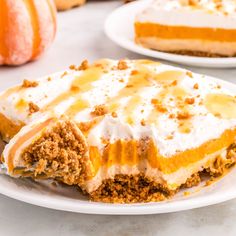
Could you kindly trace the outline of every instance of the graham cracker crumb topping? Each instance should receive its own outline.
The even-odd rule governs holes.
[[[29,104],[29,113],[31,114],[39,111],[40,109],[37,105],[32,102],[29,102],[28,106]]]
[[[81,70],[85,70],[89,68],[89,64],[88,60],[86,60],[82,61],[82,62],[78,69]]]
[[[194,104],[195,100],[194,98],[186,98],[185,101],[185,103],[190,105]]]
[[[145,126],[146,124],[145,120],[143,118],[140,123],[141,123],[142,126]]]
[[[76,66],[73,64],[74,65],[70,65],[69,68],[71,70],[76,70]]]
[[[128,69],[128,66],[126,62],[127,61],[121,60],[118,62],[118,67],[117,65],[118,70],[124,70]]]
[[[179,112],[177,115],[177,119],[181,120],[186,119],[188,119],[192,116],[187,112],[181,111],[183,112]]]
[[[38,82],[34,81],[24,80],[22,86],[24,88],[37,87],[38,86]]]
[[[116,112],[112,112],[112,114],[111,114],[113,118],[117,118],[118,116]]]
[[[91,115],[98,116],[102,116],[108,113],[108,110],[106,106],[104,105],[97,105],[97,107],[96,105],[94,109],[91,113]]]
[[[197,84],[198,83],[194,84],[193,88],[195,89],[199,89],[199,85]]]

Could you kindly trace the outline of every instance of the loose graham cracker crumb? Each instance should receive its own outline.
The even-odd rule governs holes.
[[[70,65],[69,68],[71,70],[76,70],[76,66],[73,64],[74,65]]]
[[[138,71],[136,70],[132,70],[131,73],[132,77],[133,76],[138,74]]]
[[[108,113],[108,110],[106,106],[104,105],[97,105],[97,107],[96,105],[94,109],[91,113],[91,115],[98,116],[102,116]]]
[[[38,86],[38,82],[34,81],[24,80],[22,86],[24,88],[37,87]]]
[[[40,109],[37,105],[32,102],[29,102],[28,107],[29,105],[29,113],[31,114],[39,111]]]
[[[117,118],[118,116],[116,112],[112,112],[111,114],[113,118]]]
[[[176,86],[178,84],[177,80],[174,80],[171,84],[172,86]]]
[[[182,111],[184,112],[179,112],[177,115],[177,119],[181,120],[184,119],[188,119],[192,116],[187,112],[186,112]]]
[[[194,104],[195,100],[194,98],[186,98],[185,101],[185,103],[190,105]]]
[[[119,61],[117,66],[118,70],[124,70],[128,69],[128,66],[126,61],[122,60]]]
[[[82,61],[82,62],[78,69],[81,70],[85,70],[89,68],[89,65],[88,60],[86,60]]]
[[[154,105],[156,105],[157,104],[161,102],[157,99],[151,99],[151,103]]]
[[[199,89],[199,85],[197,84],[198,83],[194,84],[193,88],[195,89]]]
[[[169,114],[169,118],[172,119],[176,118],[175,117],[175,115],[173,114]]]

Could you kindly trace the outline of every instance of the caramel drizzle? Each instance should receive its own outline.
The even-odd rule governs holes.
[[[225,119],[235,119],[236,117],[236,98],[232,96],[223,94],[208,94],[205,98],[204,100],[204,104],[208,111],[214,115],[215,116]]]
[[[126,97],[129,98],[128,102],[121,112],[126,116],[127,121],[131,124],[133,124],[134,120],[133,114],[142,101],[140,94],[141,91],[146,87],[154,86],[158,84],[163,85],[164,89],[163,93],[167,93],[170,91],[164,87],[169,84],[175,80],[179,81],[181,79],[185,76],[185,72],[173,70],[160,72],[157,75],[155,71],[147,67],[152,64],[159,65],[159,63],[153,63],[147,60],[138,60],[135,64],[136,73],[132,73],[128,79],[127,85],[118,92],[118,94],[111,98],[106,101],[106,105],[111,113],[116,111],[120,106],[120,100]],[[75,100],[68,108],[64,113],[70,117],[73,117],[81,111],[85,109],[90,107],[89,101],[87,101],[82,98],[82,94],[92,89],[93,87],[92,83],[100,79],[108,65],[101,62],[101,66],[94,65],[87,69],[83,71],[82,75],[78,76],[72,83],[70,90],[63,93],[58,96],[45,106],[41,111],[51,111],[54,107],[71,98]],[[150,120],[155,121],[157,113],[154,108],[150,115]],[[174,89],[176,94],[181,92]],[[14,91],[22,88],[13,88]],[[9,94],[13,91],[8,91]]]
[[[72,83],[70,90],[65,92],[61,94],[57,97],[45,107],[42,109],[46,110],[50,110],[64,101],[70,98],[74,97],[76,99],[75,100],[66,111],[65,114],[68,115],[73,116],[77,114],[80,111],[84,109],[89,107],[89,103],[81,98],[81,94],[86,92],[90,90],[93,86],[92,83],[100,79],[102,75],[102,68],[98,67],[90,67],[90,68],[84,71],[83,74],[76,78]]]
[[[160,104],[159,105],[163,106],[164,109],[165,107],[163,104],[164,101],[168,95],[170,95],[175,98],[173,99],[176,101],[182,101],[185,95],[186,97],[187,93],[184,89],[179,86],[174,86],[171,84],[175,81],[179,82],[181,80],[185,77],[186,74],[182,71],[166,71],[161,75],[163,76],[159,75],[162,78],[168,78],[165,80],[161,79],[166,83],[169,82],[169,84],[167,84],[163,85],[163,89],[152,99],[156,99]],[[163,112],[154,107],[154,108],[150,113],[147,119],[148,122],[157,125],[158,123],[158,119],[157,119],[159,115],[164,113]]]
[[[163,85],[169,84],[175,80],[179,80],[184,78],[186,75],[186,73],[182,71],[167,71],[161,72],[157,74],[153,71],[149,69],[145,66],[141,64],[139,66],[138,64],[138,69],[135,74],[131,75],[127,84],[118,94],[118,95],[114,97],[108,101],[109,110],[112,112],[119,107],[119,100],[125,97],[130,97],[130,99],[127,104],[123,110],[123,112],[127,117],[127,119],[128,123],[133,124],[133,113],[137,108],[140,104],[142,100],[140,95],[139,94],[144,87],[148,87],[153,86],[157,83]],[[154,110],[153,114],[150,117],[156,114]],[[164,90],[166,94],[168,90],[164,89]]]

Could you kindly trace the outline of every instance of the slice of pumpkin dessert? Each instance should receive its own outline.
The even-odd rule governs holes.
[[[82,184],[85,177],[90,171],[89,164],[88,146],[84,136],[74,122],[64,117],[57,118],[55,117],[44,117],[25,126],[11,140],[6,146],[2,155],[2,160],[7,169],[7,173],[14,177],[31,177],[34,179],[54,179],[69,185],[75,185]]]
[[[33,178],[52,178],[71,185],[79,185],[94,201],[127,203],[157,201],[172,197],[181,187],[190,187],[201,182],[201,172],[207,172],[210,177],[224,174],[228,168],[234,164],[236,159],[235,145],[236,133],[236,100],[234,90],[229,89],[217,80],[182,69],[147,60],[124,60],[118,61],[105,59],[90,65],[85,61],[78,67],[73,65],[68,71],[52,75],[32,82],[26,81],[21,85],[10,89],[0,95],[0,133],[5,140],[10,140],[3,153],[3,162],[11,176],[29,176]]]

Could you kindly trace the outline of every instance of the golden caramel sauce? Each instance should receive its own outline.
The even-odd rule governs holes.
[[[83,72],[83,73],[73,81],[72,86],[73,87],[78,87],[81,93],[84,92],[86,92],[93,88],[93,87],[92,83],[100,79],[103,74],[103,71],[101,67],[91,67],[84,71]]]
[[[65,114],[69,116],[69,117],[73,117],[78,113],[84,109],[89,108],[90,105],[88,101],[81,99],[83,98],[79,98],[66,110]]]
[[[159,117],[161,113],[155,108],[153,108],[153,109],[150,113],[147,118],[147,122],[150,124],[154,124],[156,127],[158,124],[158,117]]]
[[[154,74],[153,76],[153,80],[154,80],[159,83],[164,83],[164,84],[175,81],[175,80],[179,81],[185,77],[186,76],[186,72],[182,71],[174,70],[170,70],[168,71],[164,71],[157,74]]]
[[[180,133],[184,133],[186,134],[190,133],[193,126],[192,123],[191,117],[188,106],[186,103],[181,109],[180,107],[180,113],[184,114],[189,114],[189,116],[187,115],[187,118],[183,119],[178,119],[178,129]]]
[[[179,122],[179,126],[178,129],[180,133],[186,133],[186,134],[191,132],[192,124],[190,119],[186,120],[184,120]]]
[[[235,119],[236,117],[236,98],[232,96],[223,94],[209,94],[205,97],[204,102],[204,104],[208,111],[214,115],[225,119]]]
[[[127,121],[128,123],[132,125],[134,122],[135,117],[132,116],[134,116],[133,111],[139,106],[142,101],[141,97],[137,95],[132,97],[131,97],[127,104],[126,105],[123,112],[124,112],[125,115],[126,113]]]
[[[156,65],[157,66],[162,64],[159,62],[154,61],[146,59],[140,59],[135,61],[136,66],[145,65]]]
[[[162,84],[168,85],[175,81],[179,81],[185,77],[186,73],[183,71],[179,71],[173,70],[161,72],[158,74],[152,70],[147,67],[143,61],[139,61],[135,63],[139,64],[138,65],[136,73],[130,75],[127,85],[114,97],[108,102],[108,106],[110,111],[114,111],[118,108],[119,100],[125,97],[132,96],[123,110],[124,114],[127,118],[128,123],[132,124],[133,122],[132,114],[134,111],[140,104],[142,100],[139,94],[144,87],[149,87],[153,86],[157,83],[158,84]],[[186,94],[184,90],[179,87],[169,89],[169,86],[166,87],[160,95],[163,97],[171,92],[176,97],[180,97]],[[148,61],[146,61],[146,64],[151,63]],[[157,114],[151,114],[150,117]]]
[[[42,109],[47,110],[49,110],[58,105],[62,102],[72,97],[76,98],[75,102],[70,106],[66,112],[69,115],[74,115],[78,112],[85,108],[89,107],[89,103],[88,102],[81,99],[81,94],[88,91],[93,87],[92,83],[100,79],[103,73],[103,71],[101,67],[91,67],[84,71],[83,71],[82,75],[77,77],[72,83],[70,90],[65,92],[61,94],[57,97],[45,107]],[[78,111],[75,110],[78,109]]]
[[[17,110],[22,111],[28,106],[28,102],[23,99],[21,99],[16,103],[15,107]]]
[[[8,97],[12,94],[14,93],[18,93],[22,88],[22,86],[15,86],[17,87],[10,88],[5,91],[0,97],[0,99],[4,99]]]
[[[128,78],[128,82],[126,86],[118,92],[118,93],[115,97],[111,98],[110,99],[107,104],[109,111],[113,112],[117,110],[119,107],[119,102],[122,98],[129,97],[130,97],[130,100],[127,105],[124,109],[123,112],[127,118],[127,119],[129,123],[133,123],[133,119],[130,116],[140,103],[141,101],[141,97],[140,99],[139,92],[145,87],[147,87],[152,85],[151,76],[154,73],[147,68],[147,67],[143,66],[139,66],[137,71]]]

